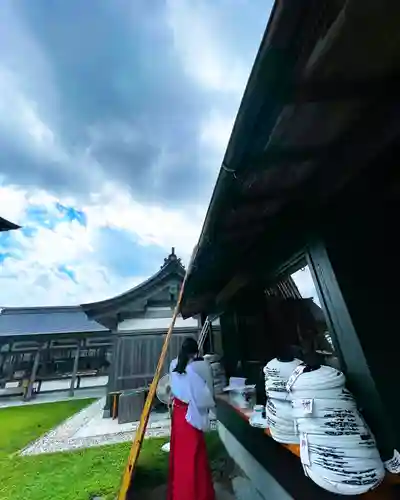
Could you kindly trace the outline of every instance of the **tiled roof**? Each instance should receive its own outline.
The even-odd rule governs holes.
[[[19,336],[41,334],[84,333],[95,332],[106,332],[107,329],[95,321],[88,318],[83,310],[79,307],[38,307],[34,308],[6,308],[0,309],[0,336]]]
[[[0,336],[20,336],[73,333],[108,332],[115,322],[119,305],[133,302],[142,295],[149,292],[156,284],[170,276],[178,276],[183,280],[185,270],[180,259],[176,256],[174,247],[158,272],[134,288],[120,295],[103,301],[75,306],[53,307],[20,307],[0,308]],[[108,311],[111,321],[104,321],[104,311]],[[104,326],[95,320],[95,316],[102,317]]]

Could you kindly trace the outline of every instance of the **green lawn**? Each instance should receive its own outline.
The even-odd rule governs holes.
[[[33,456],[14,456],[0,461],[1,478],[0,485],[0,499],[5,500],[88,500],[97,494],[104,496],[108,499],[113,499],[118,488],[122,471],[129,449],[129,444],[106,446],[77,451]]]
[[[13,412],[6,410],[0,410],[0,447],[8,452],[0,453],[0,500],[89,500],[94,496],[98,495],[110,500],[114,499],[118,490],[122,473],[130,448],[130,443],[93,448],[71,452],[22,457],[13,453],[79,409],[89,401],[76,401],[46,405],[37,405],[15,408]],[[135,486],[138,490],[157,486],[167,481],[168,467],[168,455],[160,451],[161,446],[169,439],[163,438],[145,440],[143,446],[135,478]],[[211,461],[217,459],[223,451],[216,433],[211,433],[206,437]],[[8,424],[11,432],[4,433]],[[55,408],[58,404],[64,406]],[[29,409],[29,415],[24,412]]]
[[[18,451],[63,421],[94,401],[93,399],[83,399],[53,403],[27,405],[0,409],[0,456]]]

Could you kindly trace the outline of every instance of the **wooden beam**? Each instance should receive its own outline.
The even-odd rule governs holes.
[[[233,277],[229,282],[219,293],[216,298],[216,304],[219,305],[227,302],[231,298],[242,288],[249,282],[250,276],[243,274],[238,274]]]
[[[297,103],[308,102],[327,102],[349,100],[375,100],[386,101],[399,100],[400,75],[394,74],[395,75],[373,77],[348,80],[342,78],[318,79],[311,79],[305,82],[295,82],[288,91],[287,102],[293,102]]]
[[[246,162],[250,166],[255,169],[261,169],[272,164],[275,165],[299,163],[303,163],[312,160],[317,160],[326,154],[328,148],[335,150],[336,144],[333,143],[329,145],[315,146],[285,146],[269,145],[267,149],[261,154],[251,156]]]
[[[236,241],[236,242],[251,241],[265,233],[266,229],[266,222],[261,220],[262,221],[258,221],[253,223],[246,227],[243,226],[236,229],[223,232],[220,237],[220,241],[225,244],[228,245]],[[237,244],[241,246],[245,246],[242,242]]]

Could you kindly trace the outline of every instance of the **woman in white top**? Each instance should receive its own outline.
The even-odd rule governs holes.
[[[196,361],[198,354],[198,344],[193,338],[186,338],[182,345],[178,358],[172,361],[170,368],[171,390],[173,398],[173,407],[170,450],[170,463],[168,493],[168,500],[215,500],[215,496],[210,468],[207,455],[204,433],[209,427],[209,411],[214,405],[212,390],[212,378],[211,369],[206,361]]]

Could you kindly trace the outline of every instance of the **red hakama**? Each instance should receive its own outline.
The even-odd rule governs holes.
[[[168,500],[215,500],[215,494],[213,485],[211,472],[208,460],[204,433],[191,425],[186,420],[186,416],[188,405],[178,399],[174,399],[172,418],[169,465]]]

